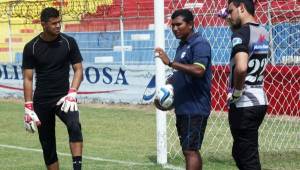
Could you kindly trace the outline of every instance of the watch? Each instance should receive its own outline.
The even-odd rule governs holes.
[[[169,61],[168,66],[171,67],[172,67],[173,63],[174,62]]]

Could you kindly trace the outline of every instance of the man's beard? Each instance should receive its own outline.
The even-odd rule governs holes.
[[[230,22],[230,26],[231,30],[239,30],[237,29],[241,28],[242,24],[241,25],[241,21],[242,20],[238,19],[237,18],[236,23]]]

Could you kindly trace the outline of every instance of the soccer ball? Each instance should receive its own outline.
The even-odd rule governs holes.
[[[173,105],[174,97],[173,86],[170,84],[168,84],[163,86],[158,90],[157,94],[157,98],[161,107],[167,110],[171,109],[172,103]]]

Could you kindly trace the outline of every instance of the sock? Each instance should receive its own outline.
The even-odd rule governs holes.
[[[81,170],[82,160],[82,156],[77,156],[73,157],[73,170]]]

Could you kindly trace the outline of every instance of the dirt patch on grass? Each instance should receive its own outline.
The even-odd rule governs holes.
[[[113,108],[120,109],[135,110],[151,112],[156,112],[156,109],[154,105],[152,104],[130,104],[114,103],[108,104],[110,103],[79,103],[79,107],[83,107],[100,108],[106,108],[108,109]],[[9,99],[0,99],[0,103],[13,103],[22,105],[24,104],[24,100],[19,99],[15,99],[11,98]]]
[[[155,112],[155,108],[153,104],[142,105],[140,104],[115,104],[117,103],[109,104],[102,103],[100,104],[97,103],[89,104],[84,103],[86,104],[82,104],[78,105],[81,107],[85,107],[100,108],[112,108],[121,109],[138,110],[151,111]]]

